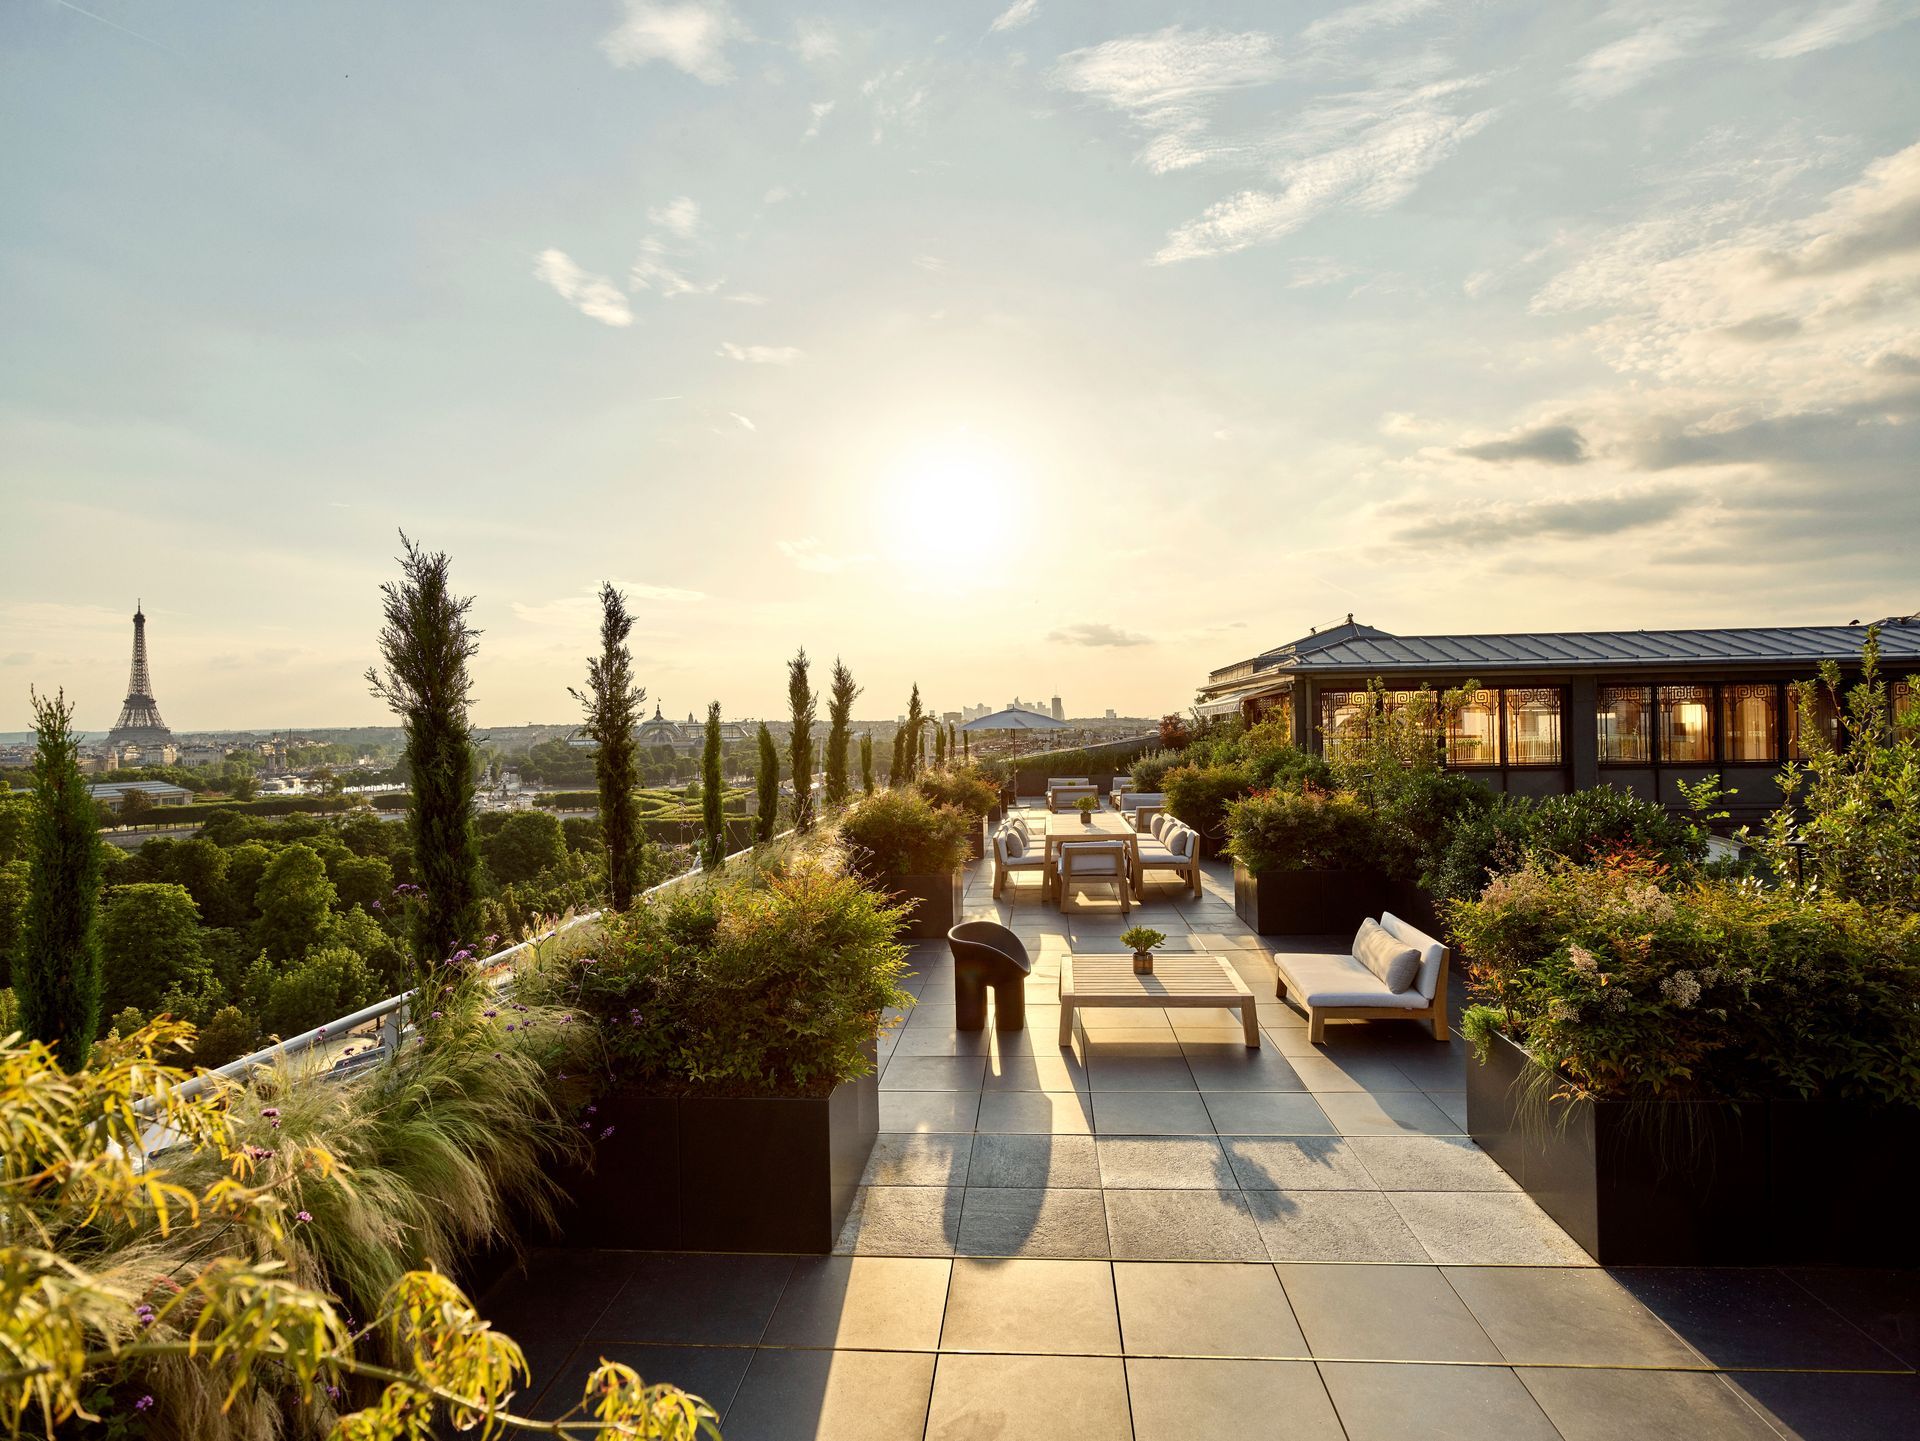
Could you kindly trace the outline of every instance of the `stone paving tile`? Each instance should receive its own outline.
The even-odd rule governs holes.
[[[1737,1393],[1773,1422],[1781,1437],[1812,1441],[1914,1441],[1916,1416],[1920,1416],[1920,1376],[1745,1371],[1727,1378]]]
[[[1469,1137],[1404,1136],[1400,1137],[1353,1137],[1349,1142],[1352,1151],[1382,1190],[1407,1191],[1515,1191],[1518,1184]]]
[[[1501,1441],[1562,1441],[1528,1390],[1509,1369],[1484,1366],[1322,1363],[1319,1368],[1349,1441],[1406,1441],[1410,1438],[1497,1438]]]
[[[1122,1092],[1094,1093],[1092,1100],[1095,1131],[1100,1134],[1125,1135],[1211,1135],[1215,1130],[1208,1109],[1197,1091],[1179,1092]]]
[[[1087,1067],[1093,1092],[1156,1092],[1191,1091],[1197,1088],[1184,1056],[1176,1043],[1167,1048],[1169,1053],[1164,1055],[1118,1054],[1104,1045],[1095,1045]]]
[[[971,1056],[932,1056],[896,1055],[885,1067],[880,1080],[881,1091],[930,1092],[976,1092],[981,1088],[988,1057],[983,1053]]]
[[[578,1345],[567,1364],[550,1377],[536,1372],[534,1380],[540,1394],[523,1408],[538,1420],[556,1420],[582,1402],[587,1382],[603,1359],[631,1367],[648,1384],[670,1383],[707,1402],[724,1419],[738,1387],[756,1353],[750,1347],[651,1345],[595,1341]],[[516,1332],[516,1340],[526,1340]]]
[[[962,1215],[956,1254],[979,1256],[1027,1256],[1069,1258],[1103,1258],[1109,1255],[1106,1216],[1101,1193],[1098,1189],[1038,1189],[1003,1187],[977,1187],[968,1189]]]
[[[1125,1350],[1131,1355],[1266,1358],[1301,1358],[1309,1353],[1285,1291],[1270,1264],[1116,1262],[1113,1273]]]
[[[756,1352],[724,1421],[727,1441],[921,1441],[936,1358],[929,1354],[764,1349]]]
[[[1516,1368],[1516,1373],[1565,1441],[1613,1441],[1626,1436],[1638,1441],[1779,1441],[1779,1435],[1720,1375],[1667,1371],[1554,1368]]]
[[[1127,1441],[1130,1431],[1126,1373],[1118,1357],[1084,1356],[942,1355],[938,1360],[924,1441],[1085,1441]]]
[[[964,1193],[960,1187],[907,1186],[860,1187],[834,1250],[839,1253],[916,1256],[951,1256],[956,1246]]]
[[[983,1084],[986,1090],[1087,1091],[1091,1085],[1088,1069],[1072,1051],[1058,1051],[1054,1053],[1030,1052],[995,1053],[989,1060]]]
[[[1414,1265],[1319,1265],[1287,1263],[1275,1268],[1314,1356],[1328,1359],[1475,1363],[1500,1362],[1502,1355],[1438,1268]]]
[[[1317,1097],[1305,1093],[1233,1091],[1202,1092],[1213,1127],[1221,1134],[1262,1135],[1294,1135],[1335,1134],[1335,1127]]]
[[[1126,1366],[1134,1441],[1250,1441],[1283,1435],[1287,1441],[1345,1441],[1345,1435],[1315,1366],[1301,1361],[1182,1359],[1128,1359]]]
[[[1444,1264],[1483,1265],[1517,1264],[1591,1266],[1593,1260],[1523,1193],[1469,1192],[1390,1192],[1386,1197],[1435,1262]]]
[[[1378,1190],[1378,1183],[1362,1163],[1350,1140],[1332,1136],[1250,1136],[1230,1135],[1222,1138],[1228,1161],[1242,1190]]]
[[[1111,1269],[1104,1260],[980,1260],[961,1258],[954,1262],[940,1345],[945,1350],[1116,1356],[1120,1350],[1120,1336]]]
[[[982,1134],[1091,1134],[1093,1105],[1085,1092],[1008,1091],[984,1091],[979,1098],[977,1129]]]
[[[1458,1131],[1464,1134],[1469,1132],[1469,1122],[1465,1090],[1452,1091],[1430,1091],[1428,1096],[1453,1122]]]
[[[1285,1056],[1270,1047],[1253,1050],[1245,1047],[1237,1022],[1234,1029],[1224,1040],[1206,1043],[1183,1039],[1187,1064],[1198,1088],[1204,1091],[1303,1092],[1308,1088]]]
[[[793,1266],[792,1257],[639,1252],[631,1257],[628,1278],[619,1293],[587,1330],[590,1337],[629,1342],[664,1342],[710,1344],[753,1344],[759,1340]],[[689,1295],[701,1298],[698,1307],[684,1304]]]
[[[967,1134],[895,1133],[880,1133],[861,1180],[861,1185],[965,1186],[976,1138]]]
[[[992,1031],[960,1031],[948,1028],[915,1026],[902,1028],[893,1051],[897,1057],[918,1056],[966,1056],[987,1054],[991,1047]]]
[[[766,1345],[873,1350],[934,1350],[938,1347],[951,1268],[949,1260],[870,1256],[805,1257],[796,1262],[760,1341]]]
[[[1115,1259],[1258,1261],[1266,1257],[1266,1249],[1242,1193],[1236,1191],[1115,1190],[1104,1191],[1110,1245]]]
[[[1830,1268],[1791,1268],[1787,1274],[1910,1366],[1920,1366],[1920,1275],[1911,1269]]]
[[[1349,1136],[1393,1136],[1411,1134],[1430,1135],[1457,1134],[1459,1128],[1450,1117],[1422,1093],[1415,1091],[1326,1093],[1317,1097],[1324,1112],[1342,1134]]]
[[[1356,1057],[1336,1061],[1323,1045],[1292,1059],[1292,1064],[1307,1086],[1316,1093],[1418,1091],[1418,1086],[1388,1060]]]
[[[881,1132],[898,1133],[917,1132],[951,1134],[967,1133],[974,1130],[980,1106],[980,1095],[978,1091],[946,1092],[883,1091],[879,1098],[879,1128]]]
[[[1733,1370],[1777,1368],[1894,1369],[1902,1364],[1893,1353],[1781,1272],[1766,1268],[1619,1268],[1609,1273],[1715,1366]]]
[[[1330,1261],[1427,1262],[1428,1254],[1382,1193],[1354,1191],[1249,1191],[1244,1194],[1270,1258],[1276,1261]]]
[[[969,1184],[976,1187],[995,1187],[1081,1189],[1099,1187],[1099,1173],[1093,1138],[1085,1135],[1006,1134],[975,1136]]]
[[[1194,1189],[1215,1190],[1238,1185],[1217,1137],[1111,1137],[1102,1135],[1096,1142],[1101,1186],[1113,1189]]]
[[[1701,1356],[1609,1274],[1597,1268],[1446,1267],[1446,1278],[1506,1358],[1513,1364],[1637,1367],[1692,1367],[1704,1364]]]

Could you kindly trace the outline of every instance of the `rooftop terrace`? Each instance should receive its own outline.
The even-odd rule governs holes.
[[[1909,1271],[1599,1268],[1466,1136],[1463,1040],[1436,1043],[1417,1023],[1330,1023],[1324,1045],[1309,1044],[1304,1016],[1273,998],[1275,949],[1344,949],[1345,938],[1259,938],[1234,916],[1229,869],[1210,862],[1201,897],[1155,880],[1133,918],[1169,933],[1167,948],[1226,956],[1258,997],[1263,1046],[1249,1052],[1230,1012],[1089,1011],[1070,1049],[1055,1045],[1060,957],[1120,949],[1118,910],[1093,890],[1062,913],[1031,890],[995,903],[985,867],[967,871],[967,916],[1012,925],[1036,959],[1024,1032],[957,1032],[951,966],[944,942],[917,946],[909,986],[921,1001],[882,1042],[881,1140],[833,1257],[543,1250],[489,1293],[488,1312],[524,1343],[536,1371],[532,1410],[554,1415],[603,1355],[707,1397],[729,1441],[985,1441],[1106,1441],[1285,1436],[1291,1441],[1552,1438],[1910,1438],[1920,1431],[1920,1289]]]

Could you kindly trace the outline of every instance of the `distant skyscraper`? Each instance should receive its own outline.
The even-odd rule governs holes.
[[[1056,695],[1051,698],[1051,717],[1057,721],[1064,721],[1066,717],[1062,701],[1060,696]]]
[[[130,747],[137,747],[143,763],[170,763],[173,742],[171,733],[158,712],[149,672],[145,633],[146,618],[138,601],[133,619],[134,634],[129,686],[120,715],[106,742],[108,750],[121,755]]]

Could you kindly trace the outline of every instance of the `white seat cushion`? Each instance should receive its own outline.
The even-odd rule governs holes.
[[[1119,873],[1124,864],[1123,858],[1115,855],[1082,856],[1074,858],[1071,870],[1072,876],[1112,876]],[[1069,873],[1064,856],[1057,862],[1063,876]]]
[[[1185,859],[1175,856],[1166,846],[1151,840],[1143,840],[1137,848],[1142,866],[1156,865],[1163,866],[1185,865]]]
[[[1417,1010],[1426,1007],[1430,998],[1422,997],[1416,988],[1395,994],[1363,965],[1348,955],[1280,954],[1274,960],[1288,982],[1289,998],[1305,1006],[1340,1007],[1377,1007],[1385,1009]]]

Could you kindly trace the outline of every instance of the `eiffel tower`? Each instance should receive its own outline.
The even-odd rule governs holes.
[[[138,601],[133,619],[134,636],[128,693],[118,720],[106,739],[107,749],[121,755],[128,746],[138,747],[145,762],[150,764],[163,761],[165,748],[172,746],[172,735],[159,714],[153,694],[148,665],[145,632],[146,619]]]

